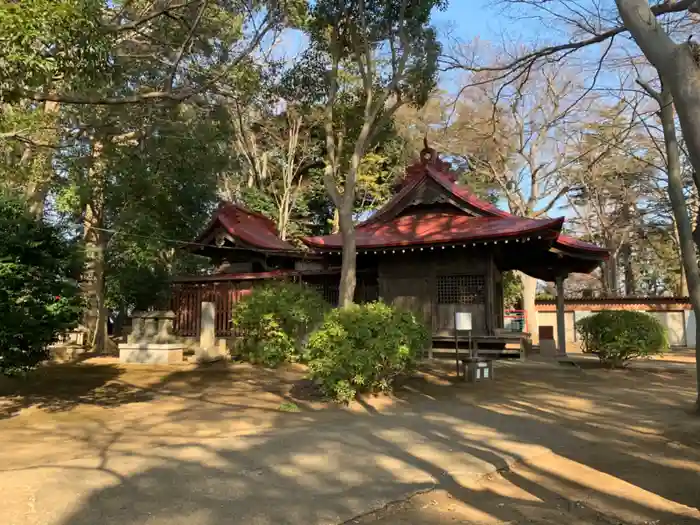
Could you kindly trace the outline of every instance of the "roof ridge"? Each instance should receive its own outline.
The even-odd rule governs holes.
[[[463,185],[456,180],[453,180],[443,172],[432,165],[426,165],[426,174],[448,191],[468,204],[481,211],[496,216],[505,217],[509,216],[518,217],[481,198],[475,194],[468,185]]]

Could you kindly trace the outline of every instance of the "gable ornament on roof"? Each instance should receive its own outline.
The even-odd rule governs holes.
[[[420,155],[421,161],[423,164],[434,163],[438,160],[438,156],[437,151],[429,146],[427,136],[427,132],[423,139],[424,144],[424,148],[421,150]]]

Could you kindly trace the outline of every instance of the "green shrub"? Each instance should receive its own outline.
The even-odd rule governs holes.
[[[576,323],[576,328],[582,339],[582,350],[587,353],[591,353],[597,355],[601,362],[613,367],[622,366],[629,360],[638,357],[646,357],[663,353],[668,347],[668,341],[666,329],[656,317],[643,312],[606,310],[582,319]]]
[[[51,225],[30,215],[25,202],[2,192],[0,196],[0,287],[0,373],[7,375],[23,374],[48,357],[48,346],[55,341],[59,334],[77,325],[83,306],[76,281],[72,279],[77,273],[80,263],[78,246],[67,240],[66,232],[57,226]]]
[[[252,362],[274,367],[285,361],[295,361],[300,358],[304,340],[308,334],[322,319],[329,306],[316,291],[304,285],[289,283],[271,283],[253,289],[252,293],[242,298],[234,307],[232,321],[241,334],[239,351]]]
[[[410,312],[396,310],[380,301],[331,311],[326,316],[323,324],[311,334],[305,352],[311,378],[318,382],[324,394],[341,402],[349,402],[360,392],[390,391],[396,377],[411,370],[420,354],[430,341],[430,334],[425,326],[418,322]]]

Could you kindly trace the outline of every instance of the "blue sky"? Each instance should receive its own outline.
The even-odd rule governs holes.
[[[496,16],[496,12],[493,7],[493,2],[478,0],[452,0],[445,12],[436,11],[433,17],[434,23],[441,29],[447,26],[463,38],[470,39],[478,37],[488,40],[497,38],[504,25],[501,18]]]

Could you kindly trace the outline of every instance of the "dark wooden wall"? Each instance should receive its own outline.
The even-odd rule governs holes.
[[[501,273],[495,265],[491,251],[468,250],[457,248],[446,248],[384,255],[378,261],[379,296],[387,302],[412,311],[431,327],[435,337],[448,337],[453,335],[455,311],[471,311],[474,335],[492,334],[495,328],[502,327],[502,286]]]
[[[454,328],[454,315],[456,311],[472,312],[473,335],[486,335],[503,326],[502,276],[495,264],[492,252],[454,248],[439,249],[367,256],[358,258],[358,278],[355,302],[368,302],[381,298],[386,302],[412,311],[430,327],[435,337],[452,337]],[[176,284],[173,288],[172,307],[176,314],[175,330],[180,336],[198,337],[199,331],[201,301],[212,301],[216,302],[216,331],[218,337],[233,337],[237,335],[231,323],[231,312],[235,303],[255,286],[266,281],[221,281]],[[337,305],[339,274],[304,276],[303,281],[317,289],[332,306]]]

